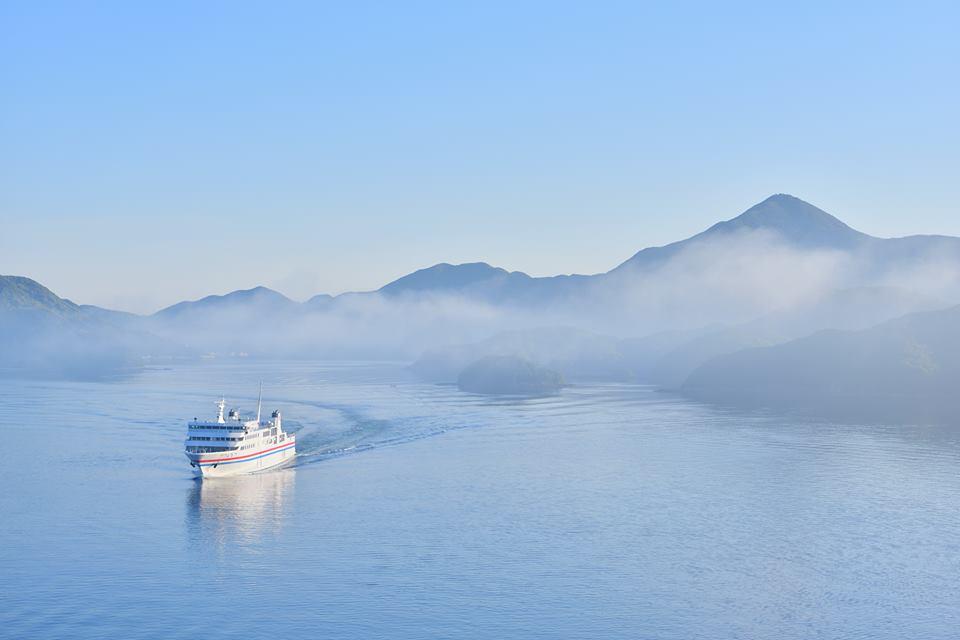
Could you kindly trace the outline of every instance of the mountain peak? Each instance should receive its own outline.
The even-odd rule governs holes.
[[[832,215],[801,199],[788,194],[777,193],[754,205],[735,218],[717,223],[706,230],[690,238],[659,247],[645,248],[617,267],[612,272],[628,269],[648,268],[662,264],[693,243],[747,231],[764,231],[773,233],[792,246],[805,249],[828,249],[851,250],[875,238],[853,229]]]
[[[865,241],[869,236],[853,229],[835,217],[813,205],[791,195],[780,193],[771,196],[750,208],[735,218],[717,224],[706,231],[705,235],[734,232],[746,229],[755,230],[767,230],[775,232],[791,244],[807,248],[850,248]]]
[[[264,286],[257,286],[250,289],[241,290],[237,290],[224,295],[223,298],[249,298],[260,297],[278,300],[283,300],[290,301],[282,294]]]
[[[507,271],[501,268],[494,267],[484,262],[458,264],[440,263],[414,272],[393,281],[382,287],[379,291],[386,294],[397,294],[405,292],[432,290],[447,290],[458,289],[490,279],[510,275]]]
[[[250,289],[238,290],[222,295],[210,295],[198,300],[181,302],[160,310],[153,315],[170,317],[186,313],[201,312],[216,309],[225,309],[232,306],[244,304],[254,304],[261,305],[272,304],[279,308],[286,308],[295,304],[291,299],[278,292],[263,286],[258,286]]]

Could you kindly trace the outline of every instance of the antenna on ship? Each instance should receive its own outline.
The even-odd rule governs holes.
[[[257,415],[257,423],[259,426],[261,415],[262,391],[262,379],[259,384],[258,402]]]
[[[224,416],[223,414],[225,406],[225,400],[222,396],[217,405],[218,409],[218,413],[217,422],[222,424],[224,421]]]

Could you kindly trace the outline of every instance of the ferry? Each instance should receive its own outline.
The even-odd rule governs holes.
[[[216,420],[207,421],[194,419],[188,423],[187,438],[185,442],[185,453],[196,476],[201,478],[230,476],[257,472],[278,467],[291,462],[296,454],[296,435],[283,432],[281,412],[277,410],[272,413],[271,420],[260,421],[261,402],[258,398],[257,419],[244,421],[236,409],[231,409],[225,418],[225,401],[222,397],[217,404],[218,412]]]

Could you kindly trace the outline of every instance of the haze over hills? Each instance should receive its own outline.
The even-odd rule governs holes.
[[[699,236],[730,235],[746,229],[753,230],[767,229],[774,230],[790,244],[810,248],[852,249],[874,239],[866,234],[853,229],[834,216],[796,197],[785,194],[778,194],[770,197],[754,206],[735,218],[716,224]]]
[[[521,272],[511,272],[483,263],[454,265],[440,264],[423,269],[385,285],[378,292],[393,296],[422,296],[452,294],[499,305],[542,308],[546,306],[562,312],[564,306],[582,303],[586,297],[594,302],[607,302],[620,296],[624,287],[638,288],[638,279],[658,276],[658,270],[682,264],[702,270],[715,269],[718,263],[740,261],[748,263],[752,253],[757,253],[756,268],[762,268],[763,252],[793,252],[788,258],[803,257],[842,262],[831,275],[834,289],[890,285],[895,286],[918,270],[934,270],[942,263],[949,263],[951,277],[960,261],[960,238],[944,236],[916,236],[888,239],[874,237],[851,228],[832,215],[793,196],[778,193],[755,205],[737,217],[721,222],[694,236],[668,245],[643,249],[606,273],[591,275],[562,275],[551,277],[533,277]],[[750,272],[749,264],[742,264],[744,271]]]
[[[90,305],[79,305],[67,299],[59,297],[47,288],[32,279],[20,276],[8,276],[0,275],[0,319],[9,320],[14,317],[29,318],[40,324],[52,324],[56,323],[95,326],[99,323],[121,327],[135,321],[140,317],[130,313],[110,310]]]
[[[742,324],[714,328],[684,342],[660,355],[651,365],[643,379],[665,388],[674,389],[681,387],[689,375],[701,365],[716,357],[748,348],[773,345],[802,337],[822,329],[862,329],[911,312],[937,309],[948,305],[944,300],[900,288],[876,286],[827,291],[823,296],[795,307],[768,314]]]
[[[15,276],[0,276],[0,370],[19,374],[25,372],[45,376],[79,378],[98,377],[141,366],[143,356],[153,353],[187,355],[185,350],[146,331],[140,326],[143,319],[134,315],[76,303],[57,296],[47,288],[28,278]]]
[[[721,242],[735,242],[753,234],[787,248],[855,254],[867,264],[862,267],[891,269],[906,261],[924,259],[960,260],[960,238],[945,236],[914,236],[890,239],[876,238],[851,228],[830,214],[793,196],[778,193],[753,206],[735,218],[719,223],[692,237],[668,245],[643,249],[606,273],[590,275],[561,275],[549,277],[533,277],[519,271],[511,272],[482,262],[458,264],[440,263],[403,276],[372,292],[342,294],[338,296],[319,294],[307,302],[307,306],[323,306],[336,299],[378,294],[389,296],[457,295],[482,301],[519,306],[539,306],[546,302],[567,302],[570,296],[600,291],[607,282],[618,283],[624,274],[655,270],[686,251]],[[260,286],[176,304],[154,313],[165,318],[193,308],[216,308],[249,304],[252,308],[267,303],[285,306],[296,304],[278,292]]]
[[[264,286],[175,304],[147,317],[84,306],[62,299],[29,278],[0,277],[0,318],[4,351],[0,366],[23,369],[72,370],[69,366],[49,367],[49,362],[73,362],[79,370],[99,354],[111,354],[104,362],[134,363],[145,357],[194,357],[200,353],[248,354],[252,357],[383,358],[417,360],[417,369],[430,379],[452,383],[471,363],[490,356],[516,358],[557,371],[570,381],[601,379],[643,381],[667,388],[684,388],[691,374],[744,349],[782,344],[824,329],[860,330],[909,313],[960,304],[960,239],[946,236],[913,236],[895,239],[877,238],[853,229],[822,210],[792,196],[778,194],[690,238],[661,247],[645,248],[605,273],[538,278],[482,263],[438,264],[406,275],[374,291],[315,297],[302,304]]]
[[[429,379],[449,382],[469,361],[492,355],[518,355],[558,369],[570,380],[588,378],[598,370],[598,359],[608,379],[639,380],[670,389],[680,388],[692,372],[711,359],[748,348],[779,344],[824,329],[862,329],[911,312],[938,309],[960,299],[960,239],[939,236],[917,236],[899,239],[880,239],[854,230],[833,216],[794,197],[779,194],[691,238],[670,245],[642,250],[607,274],[580,277],[579,302],[588,302],[609,317],[624,314],[637,325],[656,313],[666,322],[646,329],[675,329],[649,338],[609,339],[602,347],[573,333],[549,343],[550,332],[509,332],[482,342],[430,350],[413,365]],[[723,299],[700,304],[713,284],[736,303],[750,307],[746,321],[729,312]],[[781,303],[765,309],[749,296],[754,292],[766,302],[781,296]],[[765,270],[773,276],[764,281]],[[603,328],[602,322],[588,327]],[[565,354],[558,364],[557,354]]]
[[[947,309],[911,314],[860,331],[824,331],[779,345],[737,351],[708,361],[694,371],[683,385],[684,392],[694,397],[720,403],[761,407],[826,410],[833,414],[866,415],[879,420],[906,420],[955,419],[960,412],[960,395],[956,392],[960,373],[960,306]]]
[[[822,298],[801,307],[767,315],[747,323],[733,326],[710,326],[690,331],[668,331],[641,338],[620,339],[571,328],[555,327],[503,332],[481,342],[430,349],[412,364],[412,369],[425,379],[445,383],[454,382],[462,370],[474,361],[493,356],[517,356],[558,371],[569,381],[578,382],[597,380],[645,382],[667,389],[679,389],[691,373],[714,358],[754,347],[775,345],[825,329],[853,329],[864,328],[914,311],[938,309],[946,305],[943,301],[897,289],[874,287],[831,292]]]
[[[611,271],[611,273],[648,268],[660,265],[689,247],[698,243],[736,236],[748,232],[772,232],[789,246],[810,249],[830,249],[851,250],[860,247],[874,238],[851,228],[838,219],[822,210],[798,198],[785,194],[776,194],[753,206],[735,218],[717,223],[706,230],[687,239],[663,246],[643,249]]]
[[[428,350],[410,366],[413,370],[426,380],[442,383],[455,383],[463,370],[476,361],[493,357],[516,357],[559,372],[567,381],[612,380],[637,380],[638,376],[634,370],[634,364],[619,339],[568,327],[548,327],[535,329],[506,331],[479,342]]]
[[[582,292],[628,272],[647,271],[662,266],[672,258],[697,245],[737,237],[749,232],[767,232],[790,247],[809,249],[853,250],[869,245],[873,241],[883,241],[852,229],[833,216],[793,196],[779,194],[770,197],[733,219],[718,223],[697,235],[665,246],[645,248],[606,273],[591,275],[562,275],[550,277],[532,277],[522,272],[511,272],[483,263],[452,265],[444,263],[420,270],[382,287],[379,291],[390,295],[453,292],[521,305],[536,304]],[[956,250],[960,252],[960,239],[956,239]]]

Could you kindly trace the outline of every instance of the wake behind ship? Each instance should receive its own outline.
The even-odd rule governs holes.
[[[217,405],[218,415],[215,421],[192,420],[188,424],[188,432],[185,444],[185,453],[196,476],[201,478],[230,476],[261,471],[277,467],[290,461],[296,456],[296,435],[283,432],[281,414],[279,410],[273,412],[270,421],[260,421],[260,401],[255,420],[243,421],[238,411],[232,408],[224,418],[225,401],[221,398]]]

